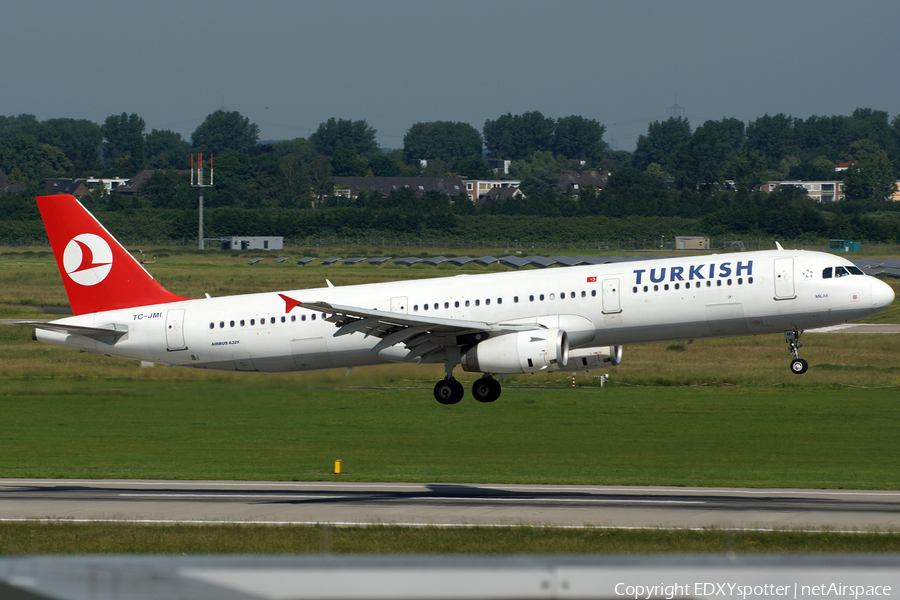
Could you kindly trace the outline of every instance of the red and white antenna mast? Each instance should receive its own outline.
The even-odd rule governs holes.
[[[191,157],[191,187],[199,188],[199,218],[198,245],[200,250],[204,250],[204,216],[203,212],[204,206],[204,188],[213,187],[214,176],[213,163],[213,155],[210,153],[209,162],[209,184],[204,184],[203,153],[197,154],[197,167],[195,172],[194,161],[194,155],[192,152]]]

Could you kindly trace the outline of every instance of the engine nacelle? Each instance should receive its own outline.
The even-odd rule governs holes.
[[[582,348],[570,350],[566,365],[551,367],[550,371],[585,371],[618,365],[622,362],[623,346],[609,346],[607,347],[598,347]]]
[[[555,370],[554,367],[567,365],[569,352],[568,337],[565,331],[558,329],[545,329],[512,333],[490,338],[466,349],[461,356],[461,364],[464,371],[498,374],[512,374],[533,373],[545,370]]]

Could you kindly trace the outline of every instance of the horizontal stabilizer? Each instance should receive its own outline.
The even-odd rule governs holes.
[[[129,329],[127,325],[121,324],[110,324],[97,327],[91,326],[83,326],[56,322],[34,321],[22,321],[15,324],[37,327],[41,329],[66,333],[72,335],[80,335],[88,337],[101,337],[120,336],[128,333]]]

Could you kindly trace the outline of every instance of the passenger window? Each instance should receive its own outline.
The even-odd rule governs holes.
[[[658,285],[654,285],[653,288],[655,292],[660,290]]]
[[[281,323],[285,323],[286,319],[283,315],[280,319]]]
[[[732,279],[728,279],[727,281],[727,285],[731,286],[732,284]]]
[[[570,293],[570,298],[574,299],[576,297],[576,293],[574,291]]]
[[[275,324],[276,320],[274,317],[271,317],[270,322],[270,324]]]
[[[250,321],[250,325],[252,326],[255,325],[255,319],[251,319]]]
[[[311,316],[311,320],[316,320],[316,314],[312,314]]]
[[[669,290],[669,284],[665,284],[664,286],[664,290],[667,291]]]
[[[497,300],[497,304],[502,304],[502,298],[498,298]]]
[[[469,307],[470,306],[470,302],[471,301],[467,300],[465,302],[465,307]]]
[[[584,291],[581,292],[581,296],[582,298],[586,297],[586,292]]]
[[[223,320],[222,322],[219,323],[219,327],[222,328],[224,328],[225,324]]]
[[[296,320],[296,315],[291,315],[291,322],[295,322]]]
[[[301,321],[305,322],[306,320],[306,315],[302,315],[301,317]]]
[[[417,312],[419,308],[418,305],[414,305],[413,308],[414,312]]]
[[[460,304],[459,305],[459,301],[455,301],[454,306],[456,307],[454,308],[459,308]]]
[[[433,306],[434,310],[438,310],[439,306],[439,305],[440,304],[436,303],[435,302]]]
[[[829,267],[824,269],[822,275],[823,279],[827,279],[832,277],[832,269],[833,268]]]
[[[679,283],[675,283],[674,285],[674,289],[677,290],[680,288],[680,284]]]
[[[210,322],[209,327],[211,330],[215,328],[215,326],[213,322]]]
[[[596,297],[597,294],[595,289],[591,291],[591,295],[592,297]]]
[[[475,302],[475,306],[480,306],[480,299],[476,299]]]
[[[555,300],[555,294],[551,293],[549,297],[550,301]]]
[[[486,305],[490,305],[491,302],[489,298],[485,300],[486,304]]]
[[[643,292],[648,292],[648,286],[643,286]]]
[[[429,306],[428,304],[424,304],[423,306],[423,310],[427,311]]]
[[[444,308],[447,309],[449,308],[449,302],[445,302],[444,304]]]
[[[514,296],[514,303],[518,303],[519,299],[518,296]]]
[[[530,295],[529,297],[529,301],[534,301],[534,295]]]
[[[230,327],[234,327],[235,325],[235,321],[231,320],[233,321],[230,321]]]
[[[240,320],[240,326],[244,327],[243,326],[245,325],[245,321],[244,320]]]
[[[541,294],[539,297],[540,302],[541,301],[544,301],[544,294]]]
[[[633,288],[633,293],[638,293],[638,287],[636,286],[634,287]]]

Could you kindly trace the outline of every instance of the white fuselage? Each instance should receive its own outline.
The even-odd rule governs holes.
[[[884,309],[894,298],[889,285],[862,274],[822,277],[827,269],[852,266],[846,259],[823,253],[803,251],[764,251],[674,258],[584,266],[289,291],[281,293],[301,302],[323,302],[416,316],[507,324],[534,323],[566,331],[572,349],[778,332],[832,325],[860,319]],[[57,322],[97,328],[112,324],[127,326],[127,333],[113,338],[96,338],[38,329],[38,340],[103,354],[153,362],[210,369],[285,372],[380,364],[402,360],[407,351],[400,345],[372,351],[380,339],[360,332],[334,337],[336,324],[325,321],[321,312],[305,309],[302,304],[286,312],[286,304],[276,291],[256,294],[192,300],[75,316]]]

